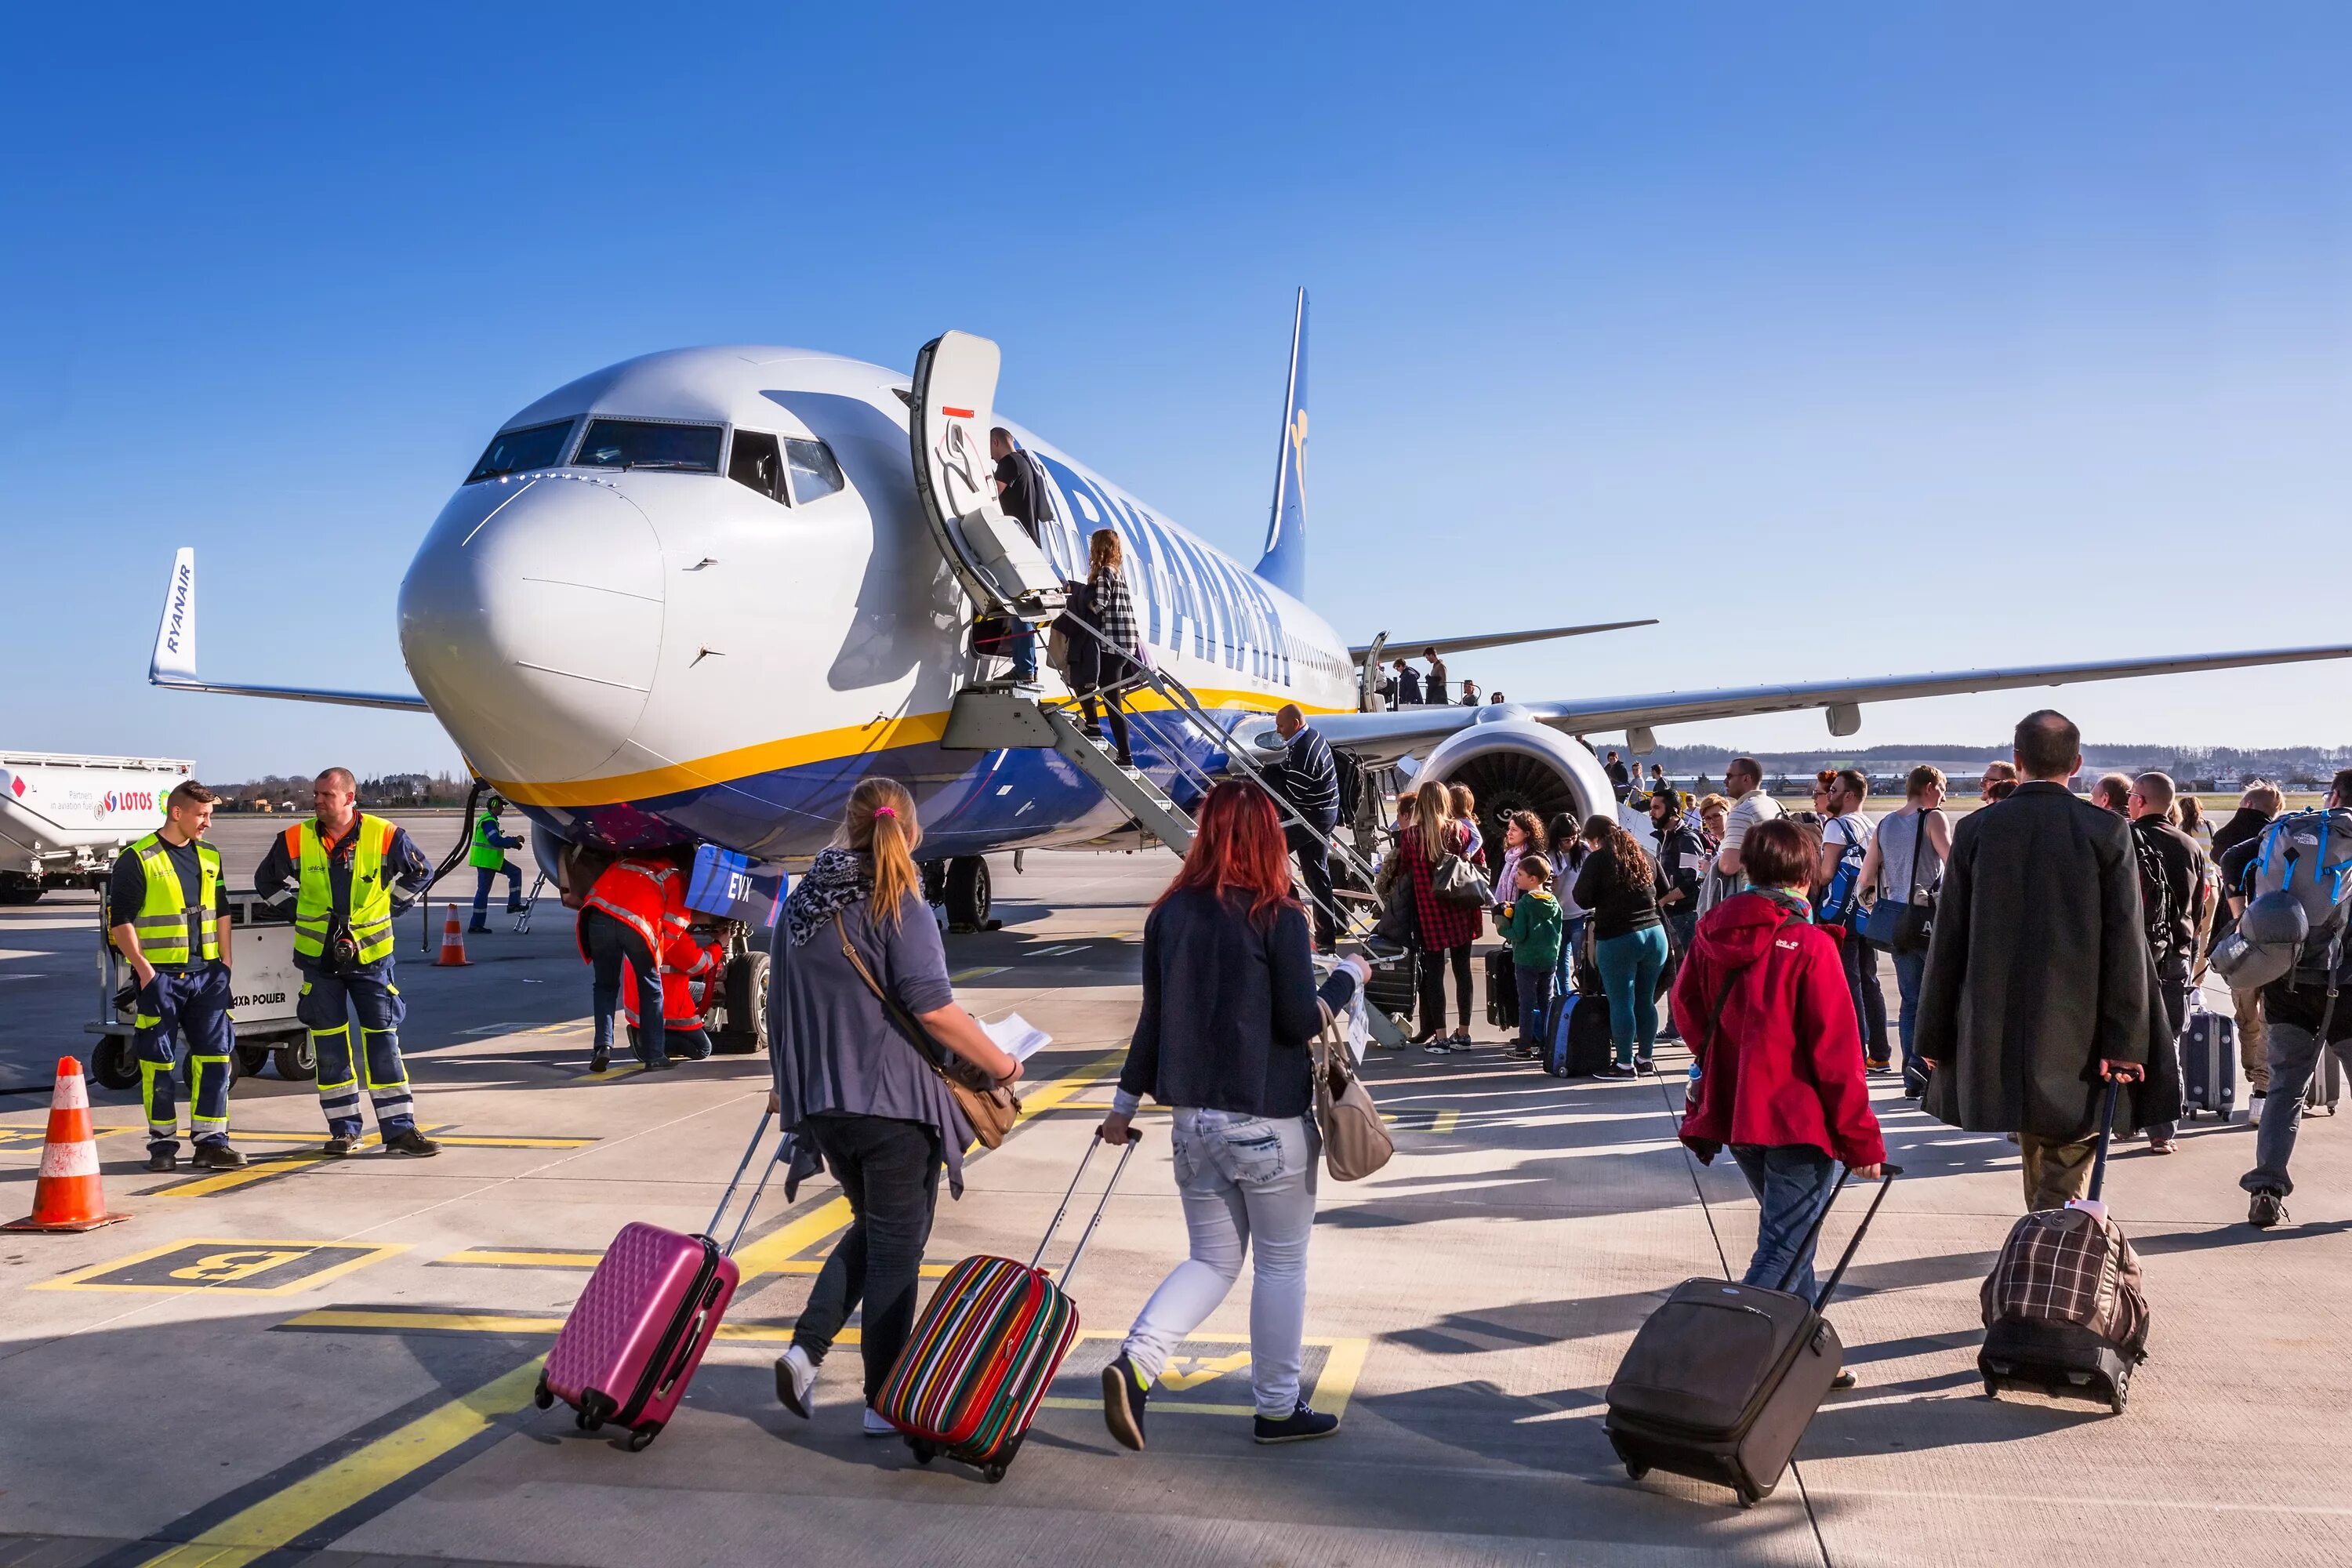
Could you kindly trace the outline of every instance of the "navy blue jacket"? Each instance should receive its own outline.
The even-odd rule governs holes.
[[[1145,926],[1141,1010],[1119,1081],[1120,1089],[1169,1105],[1219,1110],[1270,1118],[1301,1117],[1311,1105],[1308,1045],[1322,1026],[1307,920],[1301,909],[1286,906],[1265,928],[1251,921],[1243,898],[1188,889],[1154,909]],[[1343,967],[1322,984],[1318,998],[1336,1011],[1348,1007],[1357,988],[1354,973]]]

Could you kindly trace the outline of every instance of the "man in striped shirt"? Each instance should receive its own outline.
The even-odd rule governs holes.
[[[1282,762],[1266,770],[1267,779],[1307,826],[1286,825],[1286,840],[1297,856],[1309,897],[1318,949],[1328,952],[1336,947],[1337,931],[1328,860],[1328,840],[1338,823],[1339,791],[1336,764],[1328,744],[1319,733],[1305,723],[1303,712],[1296,704],[1286,704],[1276,715],[1276,729],[1286,742]]]

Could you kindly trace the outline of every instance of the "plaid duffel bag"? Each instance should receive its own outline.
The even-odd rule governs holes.
[[[1988,1328],[2006,1321],[2068,1323],[2089,1331],[2136,1360],[2144,1354],[2150,1316],[2144,1292],[2140,1262],[2118,1224],[2103,1213],[2070,1206],[2028,1214],[2015,1224],[1980,1291],[1981,1316]]]

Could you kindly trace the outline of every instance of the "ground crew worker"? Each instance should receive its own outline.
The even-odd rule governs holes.
[[[294,961],[303,978],[296,1014],[310,1031],[317,1059],[317,1086],[330,1134],[323,1150],[329,1155],[348,1155],[360,1147],[363,1128],[357,1074],[363,1070],[383,1144],[389,1152],[420,1157],[437,1154],[439,1146],[419,1132],[396,1030],[404,1011],[394,980],[394,920],[429,889],[434,869],[403,828],[356,810],[354,776],[345,768],[330,768],[314,780],[315,816],[276,837],[255,877],[255,891],[275,908],[294,900]],[[351,1018],[357,1015],[360,1038],[355,1050]]]
[[[521,898],[520,869],[505,855],[506,850],[521,847],[523,839],[500,831],[499,816],[507,803],[496,794],[489,795],[486,809],[474,822],[468,858],[478,876],[468,934],[487,934],[489,930],[487,920],[488,896],[499,876],[502,873],[509,880],[507,912],[517,915],[526,909]]]
[[[710,984],[723,968],[723,951],[711,926],[697,923],[673,934],[662,957],[660,971],[661,1011],[666,1050],[673,1059],[701,1060],[711,1055],[713,1046],[704,1024]],[[632,973],[622,987],[622,1007],[628,1025],[644,1036]]]
[[[688,923],[684,900],[688,878],[673,853],[656,851],[625,856],[607,866],[592,888],[577,922],[576,936],[583,961],[593,965],[592,1001],[593,1022],[590,1071],[604,1072],[608,1063],[625,963],[634,983],[639,1017],[638,1058],[648,1070],[664,1070],[672,1066],[663,1026],[659,953],[666,952],[672,939],[687,931]]]
[[[170,792],[163,826],[132,843],[118,857],[109,882],[110,937],[138,976],[134,1046],[149,1131],[150,1171],[173,1172],[178,1160],[174,1032],[185,1036],[190,1047],[192,1162],[200,1169],[229,1171],[247,1163],[228,1142],[228,1092],[233,1037],[230,917],[217,849],[203,841],[217,796],[192,779]]]

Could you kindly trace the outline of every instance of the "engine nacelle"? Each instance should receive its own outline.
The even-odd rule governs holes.
[[[1481,830],[1490,844],[1501,842],[1501,817],[1511,811],[1528,810],[1548,826],[1555,814],[1569,813],[1580,824],[1594,814],[1614,815],[1647,844],[1654,840],[1647,816],[1617,805],[1612,783],[1599,760],[1580,743],[1504,704],[1481,710],[1479,720],[1440,742],[1414,775],[1414,784],[1432,781],[1467,784],[1476,796]]]

